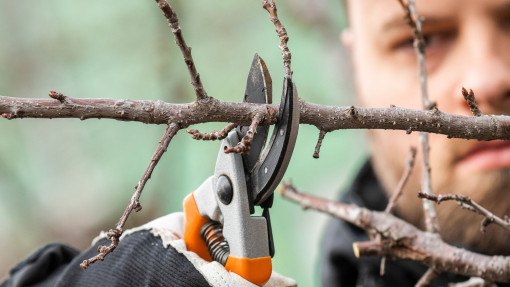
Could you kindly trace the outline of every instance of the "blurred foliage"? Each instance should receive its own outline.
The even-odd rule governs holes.
[[[24,119],[8,121],[0,119],[0,248],[2,255],[0,266],[0,278],[6,275],[10,267],[43,244],[58,241],[85,249],[96,234],[114,226],[130,198],[135,185],[144,171],[166,127],[116,121],[91,119],[83,122],[76,119],[42,120]],[[124,1],[0,0],[0,96],[45,98],[51,89],[72,97],[97,97],[162,100],[169,102],[191,102],[194,98],[185,65],[165,20],[154,1]],[[283,75],[281,56],[274,27],[259,1],[171,1],[179,16],[185,39],[193,49],[193,55],[208,94],[222,100],[241,101],[253,53],[257,52],[264,58],[272,75],[274,98],[279,99]],[[340,0],[295,1],[278,1],[279,15],[290,36],[289,46],[292,53],[292,66],[300,97],[312,102],[331,105],[347,105],[353,102],[345,52],[339,42],[339,33],[344,22]],[[142,195],[143,210],[131,216],[128,222],[132,227],[168,213],[181,210],[182,199],[212,173],[220,143],[194,141],[182,130],[173,140]],[[365,144],[359,131],[343,131],[326,134],[319,161],[312,158],[318,132],[314,127],[302,125],[292,161],[285,177],[291,179],[301,190],[335,199],[354,173],[364,157]],[[327,216],[305,211],[277,195],[272,213],[276,250],[274,269],[297,280],[301,286],[319,285],[320,243]],[[196,126],[202,131],[222,128],[223,122]]]

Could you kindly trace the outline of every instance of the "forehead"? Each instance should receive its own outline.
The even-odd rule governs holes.
[[[376,26],[380,28],[386,26],[396,26],[405,24],[403,19],[404,13],[402,8],[398,0],[350,0],[348,3],[348,10],[351,26],[366,26],[376,28],[370,26]],[[446,18],[453,19],[457,18],[464,13],[476,11],[481,12],[492,12],[501,7],[510,5],[510,0],[415,0],[417,8],[420,15],[427,19],[433,19],[437,18],[442,19]]]

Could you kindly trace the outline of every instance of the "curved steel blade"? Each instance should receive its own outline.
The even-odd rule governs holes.
[[[284,77],[283,91],[279,111],[279,117],[273,131],[271,139],[251,174],[251,180],[254,202],[255,205],[259,205],[264,202],[271,196],[284,175],[292,155],[297,136],[299,125],[299,107],[297,91],[290,77]]]

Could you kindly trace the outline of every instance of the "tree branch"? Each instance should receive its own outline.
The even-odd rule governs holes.
[[[257,128],[264,118],[264,115],[261,113],[257,113],[252,120],[252,122],[250,125],[246,134],[238,144],[234,147],[229,148],[225,150],[225,153],[234,153],[247,154],[250,152],[251,148],[252,141],[255,134],[256,134]]]
[[[83,120],[93,118],[106,118],[124,121],[134,121],[149,124],[167,124],[171,122],[178,124],[182,128],[196,124],[208,122],[225,122],[246,126],[250,125],[254,114],[258,112],[267,113],[263,123],[270,125],[277,122],[279,104],[266,105],[262,104],[226,102],[211,98],[207,105],[196,102],[184,104],[172,104],[158,100],[154,101],[146,100],[92,99],[67,98],[67,103],[52,99],[16,98],[0,96],[0,115],[6,119],[29,118],[77,118]],[[479,117],[456,115],[444,113],[437,109],[424,111],[394,107],[386,108],[339,107],[322,105],[306,102],[300,99],[300,123],[314,125],[320,130],[328,132],[341,129],[382,129],[412,131],[419,131],[443,134],[451,138],[487,140],[503,139],[510,140],[510,116],[496,115],[483,115]]]
[[[391,213],[396,203],[403,192],[403,189],[407,181],[410,176],[414,163],[416,154],[416,150],[415,146],[410,148],[410,153],[409,157],[407,161],[406,168],[396,188],[388,202],[388,204],[385,209],[385,213]],[[382,277],[385,273],[386,257],[382,257],[380,265],[380,274]],[[381,241],[380,235],[378,235],[375,240]]]
[[[429,285],[432,280],[436,277],[437,277],[438,273],[433,268],[429,268],[422,276],[419,280],[415,285],[415,287],[425,287]]]
[[[188,128],[187,133],[192,134],[192,138],[198,140],[221,140],[225,138],[231,130],[235,128],[236,125],[234,123],[230,123],[220,131],[213,131],[210,133],[201,133],[197,130],[195,129],[189,129]]]
[[[274,24],[278,35],[280,40],[279,46],[282,51],[282,55],[285,73],[285,75],[290,77],[292,76],[291,65],[291,54],[289,49],[287,43],[289,39],[286,30],[283,25],[280,21],[277,14],[277,8],[273,0],[270,2],[266,0],[262,0],[263,8],[268,11],[271,20]]]
[[[355,205],[331,201],[299,192],[289,183],[285,183],[279,190],[283,197],[300,204],[305,208],[311,208],[339,218],[355,225],[365,230],[371,237],[380,236],[382,243],[371,241],[365,244],[357,243],[358,256],[369,255],[385,256],[389,259],[407,259],[419,262],[435,269],[437,273],[449,272],[471,277],[480,277],[491,282],[510,283],[510,256],[489,256],[476,253],[452,246],[442,241],[436,233],[426,232],[420,230],[408,223],[388,213],[372,211]]]
[[[414,0],[408,0],[407,5],[402,0],[398,0],[405,12],[405,18],[408,25],[412,28],[414,41],[413,43],[419,64],[418,74],[420,82],[423,108],[427,110],[431,108],[431,104],[428,97],[426,63],[425,52],[426,44],[422,32],[422,26],[421,21],[417,12]],[[421,167],[422,174],[421,178],[422,191],[428,194],[434,194],[431,182],[429,155],[429,138],[427,133],[421,132],[419,136],[422,149],[422,156]],[[439,233],[439,226],[435,209],[433,204],[423,199],[423,204],[425,215],[425,222],[427,230],[433,232]]]
[[[114,229],[110,229],[107,234],[107,238],[113,242],[108,246],[99,246],[98,249],[99,254],[87,260],[85,260],[79,265],[83,269],[87,269],[89,265],[99,260],[102,261],[109,253],[113,252],[118,245],[119,239],[123,232],[123,228],[130,214],[134,210],[139,212],[142,208],[139,200],[146,183],[150,178],[155,167],[158,163],[162,156],[166,151],[170,142],[175,134],[180,130],[179,126],[173,123],[168,125],[164,135],[159,144],[143,176],[135,187],[135,191],[129,203],[119,221]]]
[[[405,171],[400,180],[395,191],[393,193],[391,197],[385,210],[386,213],[391,213],[392,210],[397,201],[401,195],[403,191],[403,189],[411,173],[414,164],[416,153],[416,147],[411,147],[410,150],[410,154],[407,162]]]
[[[464,195],[450,194],[430,195],[419,192],[418,197],[434,202],[439,204],[444,201],[448,201],[452,200],[457,202],[462,208],[466,209],[484,216],[484,219],[481,224],[481,232],[484,233],[487,226],[493,223],[501,227],[510,231],[510,219],[505,216],[505,219],[500,218],[474,201],[469,197]]]
[[[322,143],[326,133],[326,131],[322,130],[320,130],[318,139],[313,156],[315,158],[319,158],[320,149],[322,145]]]
[[[181,29],[178,20],[177,14],[173,10],[166,0],[155,0],[162,11],[169,24],[173,33],[175,37],[175,42],[178,46],[182,53],[191,79],[191,83],[194,88],[197,100],[207,102],[209,98],[202,84],[199,73],[197,72],[192,56],[191,51],[191,47],[188,47],[183,37]]]

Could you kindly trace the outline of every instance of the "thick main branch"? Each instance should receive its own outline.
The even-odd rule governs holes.
[[[94,99],[80,99],[67,97],[66,103],[53,99],[16,98],[0,96],[0,115],[7,119],[22,118],[77,118],[82,120],[92,118],[107,118],[125,121],[134,121],[150,124],[167,124],[171,122],[178,124],[183,128],[195,124],[210,122],[227,122],[247,126],[251,124],[253,115],[258,112],[268,112],[264,124],[275,124],[278,114],[278,104],[267,105],[246,103],[223,102],[213,98],[206,104],[195,103],[181,104],[173,104],[160,101],[140,100]],[[314,104],[300,100],[300,123],[313,125],[320,129],[328,132],[341,129],[382,129],[431,132],[446,135],[452,138],[491,140],[499,139],[510,140],[510,117],[500,115],[466,116],[444,113],[437,109],[425,111],[394,107],[386,108],[337,107]]]

